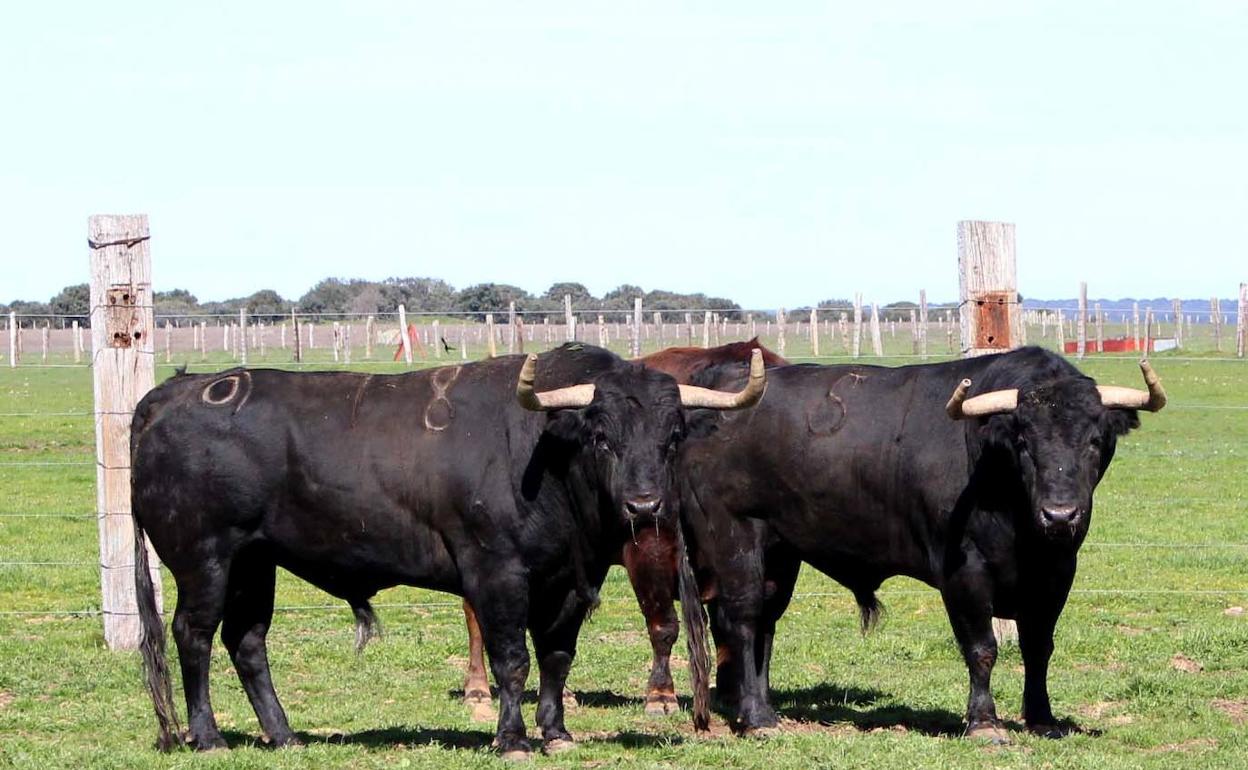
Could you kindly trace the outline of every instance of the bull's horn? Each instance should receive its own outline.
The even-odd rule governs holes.
[[[766,385],[765,370],[761,350],[756,348],[752,351],[749,377],[746,385],[740,392],[732,393],[695,386],[680,384],[679,388],[682,406],[689,408],[693,407],[728,410],[750,407],[757,403],[763,395]]]
[[[516,389],[517,400],[522,407],[535,411],[543,411],[566,408],[581,408],[589,405],[594,396],[595,388],[594,384],[581,384],[544,392],[536,392],[534,386],[536,370],[537,354],[530,354],[526,359],[521,369]]]
[[[1147,387],[1147,391],[1118,386],[1097,386],[1103,405],[1107,408],[1120,408],[1139,409],[1155,412],[1163,408],[1167,402],[1166,394],[1157,375],[1147,360],[1141,360],[1139,364]]]
[[[1007,389],[988,392],[968,399],[966,395],[971,385],[970,379],[963,379],[958,385],[946,406],[946,411],[953,420],[975,417],[983,417],[1012,411],[1017,407],[1018,389]]]

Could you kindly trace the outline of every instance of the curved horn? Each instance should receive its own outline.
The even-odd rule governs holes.
[[[581,384],[544,392],[537,392],[534,387],[536,371],[537,354],[530,354],[526,359],[521,369],[516,388],[517,400],[522,407],[534,411],[543,411],[566,408],[581,408],[589,405],[594,396],[595,388],[594,384]]]
[[[1167,397],[1158,377],[1147,360],[1141,360],[1139,364],[1147,387],[1147,391],[1118,386],[1097,386],[1103,405],[1107,408],[1122,408],[1139,409],[1155,412],[1163,408],[1167,402]]]
[[[1007,389],[988,392],[968,399],[966,395],[972,382],[968,379],[964,379],[958,385],[946,406],[946,412],[954,420],[975,417],[984,417],[1012,411],[1017,407],[1018,389]]]
[[[750,407],[757,403],[763,395],[766,384],[764,363],[761,350],[754,348],[751,355],[749,379],[741,391],[733,393],[695,386],[682,384],[678,386],[682,405],[687,408],[693,407],[728,410]]]

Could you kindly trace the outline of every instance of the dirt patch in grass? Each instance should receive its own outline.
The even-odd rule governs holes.
[[[11,693],[7,691],[0,691],[0,711],[6,708],[15,700],[15,696]]]
[[[1237,725],[1242,725],[1248,723],[1248,700],[1233,700],[1215,699],[1212,703],[1213,707],[1230,718],[1233,723]]]
[[[1148,753],[1167,753],[1180,752],[1184,753],[1199,752],[1214,750],[1218,747],[1218,743],[1215,739],[1209,738],[1198,738],[1176,743],[1165,744],[1148,750]]]
[[[1203,665],[1196,661],[1180,653],[1176,653],[1170,660],[1170,666],[1176,670],[1188,673],[1200,673],[1203,669]]]

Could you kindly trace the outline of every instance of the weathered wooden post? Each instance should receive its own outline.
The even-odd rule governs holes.
[[[980,221],[959,221],[958,229],[961,351],[964,357],[1004,351],[1016,347],[1020,338],[1016,272],[1015,227],[1012,223]]]
[[[786,352],[786,328],[787,323],[786,312],[784,308],[779,308],[777,312],[777,326],[778,330],[777,349],[777,353],[780,357],[784,357]]]
[[[514,299],[508,304],[508,333],[507,346],[508,354],[512,354],[516,353],[517,338],[516,329],[516,309]]]
[[[1248,283],[1240,283],[1237,310],[1236,354],[1238,358],[1244,358],[1248,341]]]
[[[110,649],[136,649],[141,635],[135,592],[135,533],[131,511],[130,425],[135,405],[154,386],[154,319],[147,215],[90,216],[88,223],[91,277],[90,286],[90,322],[93,345],[93,377],[97,470],[97,514],[99,538],[104,638]],[[159,560],[148,549],[149,566],[158,610],[161,606]]]
[[[609,333],[605,323],[604,315],[600,313],[596,317],[596,321],[598,345],[605,348],[609,346]]]
[[[494,318],[492,313],[486,313],[486,336],[488,340],[488,356],[491,358],[496,357],[497,353],[496,346]]]
[[[295,310],[292,306],[291,315],[291,320],[293,339],[294,360],[297,364],[302,362],[302,354],[301,331],[297,315]]]
[[[1080,288],[1076,321],[1076,351],[1078,360],[1084,358],[1086,354],[1087,340],[1087,299],[1086,282],[1080,282]]]
[[[810,312],[810,326],[809,331],[810,343],[812,350],[812,354],[815,358],[819,356],[819,344],[818,323],[817,310],[813,307]]]
[[[702,329],[702,348],[710,348],[710,334],[711,312],[710,310],[705,311]]]
[[[575,341],[575,318],[572,307],[572,301],[569,294],[565,294],[564,299],[565,329],[566,341]]]
[[[928,358],[928,310],[925,290],[920,290],[919,327],[918,333],[919,337],[920,353],[923,358]]]
[[[1182,301],[1179,299],[1173,299],[1172,305],[1175,327],[1175,344],[1176,348],[1180,349],[1184,347],[1183,315],[1182,308]]]
[[[247,309],[244,307],[239,309],[238,338],[238,346],[240,354],[241,364],[246,367],[248,359],[247,320]]]
[[[1135,350],[1140,350],[1142,343],[1142,336],[1140,326],[1140,318],[1139,305],[1138,301],[1134,301],[1132,306],[1133,340]]]
[[[653,322],[656,329],[659,350],[666,347],[665,338],[665,328],[662,319],[662,314],[658,311],[653,311]]]
[[[1015,227],[1012,223],[977,221],[960,221],[958,227],[961,352],[966,357],[1005,351],[1017,346],[1020,321],[1017,297]],[[1012,621],[994,619],[994,629],[999,643],[1017,639],[1017,629]]]
[[[368,315],[366,319],[365,328],[365,360],[371,360],[373,356],[373,349],[375,330],[375,315]]]
[[[74,320],[72,323],[72,337],[73,359],[75,364],[80,363],[81,357],[81,343],[82,341],[81,328],[78,321]]]
[[[1057,350],[1059,354],[1065,355],[1065,322],[1062,309],[1058,309],[1057,313],[1055,326],[1057,343]]]
[[[171,348],[172,326],[170,321],[166,320],[164,327],[164,357],[167,364],[171,362]]]
[[[443,354],[443,349],[442,334],[440,328],[440,320],[435,318],[431,324],[432,328],[431,335],[431,345],[434,351],[435,359],[441,359]],[[371,354],[371,343],[370,345],[370,356]]]
[[[854,296],[853,319],[853,337],[851,341],[851,354],[853,358],[858,358],[860,355],[862,332],[861,333],[862,319],[862,296],[860,292],[856,292]]]
[[[634,298],[633,317],[633,335],[631,355],[634,358],[640,357],[642,349],[642,333],[643,299],[640,297]]]
[[[19,355],[17,341],[16,311],[10,311],[9,316],[9,359],[10,367],[17,367],[19,360]]]
[[[871,304],[872,310],[872,314],[870,323],[871,327],[872,342],[873,352],[876,357],[882,357],[883,353],[881,335],[878,303],[874,302]]]
[[[410,367],[412,364],[412,346],[408,331],[406,312],[405,305],[401,303],[398,307],[400,338],[406,365]]]
[[[266,357],[265,324],[261,321],[257,323],[255,328],[257,345],[260,357],[263,361]]]
[[[1210,300],[1211,321],[1215,347],[1215,351],[1220,353],[1222,351],[1221,328],[1221,322],[1220,301],[1216,296]]]
[[[1104,312],[1103,314],[1101,303],[1097,301],[1094,305],[1095,318],[1094,319],[1096,338],[1096,351],[1099,355],[1104,352]]]
[[[50,332],[50,322],[45,320],[45,327],[40,329],[41,345],[41,363],[47,364]]]

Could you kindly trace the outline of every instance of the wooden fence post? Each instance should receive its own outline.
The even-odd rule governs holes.
[[[783,358],[786,352],[786,331],[787,319],[784,307],[778,309],[777,314],[777,326],[778,330],[777,349],[777,354]]]
[[[817,310],[813,307],[810,312],[810,323],[809,334],[812,351],[812,356],[819,357],[819,345],[818,322]]]
[[[662,319],[662,314],[658,311],[653,311],[653,322],[656,329],[659,350],[666,347],[665,338],[665,328]]]
[[[440,320],[435,318],[431,323],[431,345],[434,351],[434,355],[435,359],[441,359],[443,354],[442,334],[440,328]]]
[[[1057,350],[1060,355],[1065,355],[1065,322],[1063,312],[1060,308],[1057,311],[1055,327],[1056,331],[1057,346]]]
[[[50,321],[45,321],[45,327],[40,329],[41,347],[41,362],[47,364],[50,330]]]
[[[239,334],[238,343],[238,347],[240,354],[241,364],[246,367],[248,359],[247,326],[247,311],[245,307],[239,309],[239,321],[238,330]]]
[[[1221,328],[1221,322],[1220,301],[1216,296],[1210,300],[1210,309],[1211,315],[1210,320],[1212,327],[1215,347],[1215,351],[1220,353],[1222,351]]]
[[[565,329],[565,339],[570,342],[575,340],[575,317],[573,311],[571,298],[569,294],[565,294],[564,299]]]
[[[853,337],[851,343],[851,354],[853,358],[858,358],[860,355],[862,332],[861,334],[862,316],[862,296],[860,292],[856,292],[854,296],[853,319]]]
[[[883,353],[880,326],[878,303],[874,302],[872,304],[871,328],[873,352],[875,356],[882,357]]]
[[[710,348],[710,333],[711,311],[705,311],[702,330],[702,348]],[[783,343],[781,343],[781,348],[783,348]]]
[[[1154,315],[1151,307],[1149,307],[1146,312],[1144,343],[1142,357],[1147,358],[1152,351],[1153,342]]]
[[[1179,298],[1172,301],[1172,305],[1175,327],[1175,344],[1176,348],[1180,349],[1184,347],[1184,338],[1183,321],[1182,302]]]
[[[81,355],[81,328],[78,321],[74,320],[72,323],[72,339],[73,357],[74,363],[80,363]]]
[[[631,355],[634,359],[641,356],[642,344],[642,333],[643,299],[640,297],[634,298],[633,317],[633,335]]]
[[[135,533],[131,511],[130,424],[135,405],[154,386],[154,321],[147,216],[91,216],[88,223],[91,274],[90,295],[97,472],[97,514],[99,539],[104,637],[109,649],[136,649],[141,635],[135,592]],[[159,562],[149,549],[149,562],[158,610],[161,606]]]
[[[516,314],[515,301],[509,301],[508,310],[508,333],[507,346],[508,354],[512,354],[516,353],[517,336],[516,331]]]
[[[400,338],[406,365],[410,367],[412,364],[412,348],[407,326],[407,320],[405,306],[403,303],[398,306]]]
[[[171,348],[172,326],[170,321],[166,320],[164,327],[164,343],[165,363],[171,363]]]
[[[1099,355],[1104,352],[1104,312],[1103,314],[1101,302],[1094,303],[1094,310],[1095,314],[1094,319],[1096,338],[1096,351]]]
[[[1086,353],[1087,337],[1087,301],[1086,282],[1081,282],[1080,287],[1078,303],[1078,308],[1076,320],[1076,351],[1078,359],[1083,359]]]
[[[1248,341],[1248,283],[1240,283],[1237,308],[1236,354],[1238,358],[1244,358]]]
[[[1015,226],[1011,223],[963,220],[958,223],[958,236],[961,345],[963,356],[972,356],[1008,350],[1017,347],[1020,336],[1020,314],[1018,303],[1016,271]]]
[[[920,351],[921,356],[926,359],[928,356],[928,310],[925,290],[920,290],[919,327],[918,331]]]
[[[302,352],[301,331],[296,311],[292,307],[291,314],[291,320],[293,339],[294,360],[297,364],[302,362]]]
[[[1134,301],[1132,306],[1133,340],[1135,350],[1140,350],[1142,345],[1142,336],[1140,326],[1140,318],[1139,305],[1138,301]]]
[[[491,312],[486,315],[486,336],[488,340],[488,354],[490,358],[496,357],[497,353],[496,347],[494,317]]]

